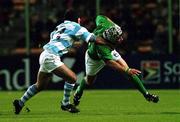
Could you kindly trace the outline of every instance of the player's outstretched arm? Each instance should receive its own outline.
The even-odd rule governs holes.
[[[118,61],[113,60],[109,60],[105,61],[108,66],[120,72],[124,72],[128,74],[129,75],[138,75],[142,72],[138,70],[133,68],[129,68],[129,67],[125,61],[121,58],[122,59],[116,60]]]
[[[119,71],[120,72],[125,72],[125,70],[127,66],[119,64],[117,61],[113,60],[106,60],[105,62],[107,66],[108,66],[114,69],[115,70]]]

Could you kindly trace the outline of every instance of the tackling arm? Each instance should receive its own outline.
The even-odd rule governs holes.
[[[89,40],[91,42],[95,42],[96,44],[105,45],[109,43],[101,37],[99,36],[95,36],[93,33],[91,37]]]

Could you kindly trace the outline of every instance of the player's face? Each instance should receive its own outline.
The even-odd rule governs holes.
[[[114,47],[112,48],[115,48],[122,43],[123,39],[123,36],[122,35],[120,36],[119,37],[115,44],[110,45]]]
[[[122,34],[117,41],[118,44],[122,43],[123,39],[123,38]]]

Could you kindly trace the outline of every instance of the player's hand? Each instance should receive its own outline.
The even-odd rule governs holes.
[[[130,75],[137,75],[141,74],[141,71],[136,69],[131,68],[133,69],[129,68],[128,73]]]

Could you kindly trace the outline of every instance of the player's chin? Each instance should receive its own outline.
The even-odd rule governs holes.
[[[121,36],[117,41],[118,44],[121,44],[123,41],[123,37]]]
[[[118,39],[117,42],[117,44],[121,44],[123,41],[123,39]]]

